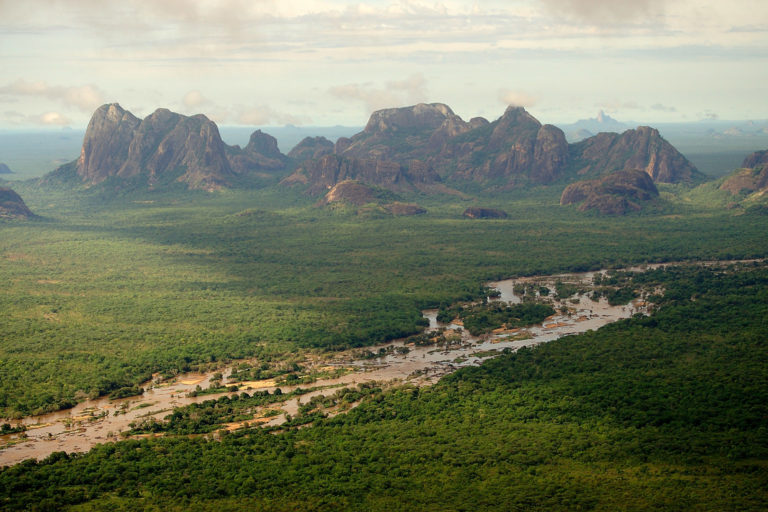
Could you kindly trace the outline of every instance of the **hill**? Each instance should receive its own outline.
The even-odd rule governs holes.
[[[116,103],[104,105],[94,112],[85,134],[80,157],[74,162],[61,167],[43,179],[54,180],[74,171],[77,180],[90,187],[111,180],[121,186],[135,186],[141,188],[153,188],[177,182],[191,189],[215,190],[236,185],[241,178],[257,172],[283,170],[288,159],[278,151],[275,139],[258,131],[253,134],[248,145],[243,148],[227,146],[222,140],[216,125],[203,115],[185,116],[160,108],[142,121]]]
[[[768,189],[768,150],[756,152],[746,157],[741,168],[733,172],[722,184],[720,189],[727,191],[734,195],[751,195],[762,196]]]
[[[382,110],[373,113],[363,131],[349,138],[339,139],[334,148],[334,158],[329,157],[304,163],[285,183],[306,183],[310,193],[316,193],[344,179],[355,179],[394,190],[423,189],[419,185],[442,183],[461,189],[473,183],[486,190],[506,190],[534,185],[548,185],[562,180],[571,181],[581,176],[598,177],[620,170],[642,169],[657,183],[695,182],[704,179],[695,167],[653,128],[641,127],[621,133],[602,133],[569,146],[561,129],[540,122],[520,107],[509,107],[500,118],[492,122],[479,117],[465,122],[446,105],[434,103]],[[339,172],[338,168],[353,169],[362,165],[370,169],[380,169],[376,172]]]
[[[641,203],[659,196],[659,192],[648,174],[639,170],[627,170],[614,172],[600,179],[576,182],[568,186],[561,196],[560,205],[567,205],[580,203],[579,211],[596,210],[603,214],[614,214],[621,215],[631,211],[636,211],[642,208]]]
[[[27,206],[21,197],[12,189],[4,187],[0,187],[0,219],[20,219],[31,218],[35,216]]]

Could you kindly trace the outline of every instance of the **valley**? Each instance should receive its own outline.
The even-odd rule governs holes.
[[[23,435],[11,434],[0,437],[0,465],[14,464],[31,457],[42,459],[57,451],[75,452],[86,451],[97,444],[126,438],[121,433],[130,434],[132,424],[161,419],[175,408],[242,392],[265,391],[274,393],[278,386],[287,398],[270,406],[283,412],[262,424],[274,427],[285,422],[287,414],[296,416],[299,402],[342,388],[364,383],[386,386],[401,384],[433,384],[442,376],[465,366],[474,365],[505,350],[515,350],[601,327],[611,322],[640,313],[647,314],[648,304],[639,298],[630,303],[611,306],[604,297],[593,300],[589,296],[595,289],[592,273],[568,274],[492,282],[489,289],[500,292],[493,300],[505,303],[520,303],[523,297],[514,293],[515,286],[530,283],[555,289],[558,282],[581,288],[576,295],[550,300],[558,312],[539,325],[506,331],[500,328],[486,335],[472,336],[458,324],[441,324],[436,320],[437,310],[423,311],[430,324],[424,330],[435,338],[441,335],[445,341],[420,340],[419,346],[408,338],[373,347],[365,351],[370,357],[355,359],[360,349],[298,361],[303,372],[283,374],[280,378],[246,382],[236,377],[236,368],[257,363],[253,361],[235,361],[215,372],[183,374],[166,381],[156,374],[155,380],[141,383],[142,396],[118,399],[103,398],[82,402],[70,410],[13,421],[14,428],[23,425],[28,429]],[[299,386],[289,384],[302,378],[302,374],[312,375],[314,369],[341,371],[343,375],[335,378],[317,377]],[[217,374],[229,389],[221,393],[195,395],[196,390],[216,387],[214,378]],[[290,394],[303,387],[308,389],[297,398],[290,398]]]
[[[736,491],[741,509],[765,504],[765,436],[758,426],[766,411],[764,334],[766,231],[763,153],[746,154],[742,169],[710,181],[650,126],[567,143],[558,128],[541,123],[521,108],[509,108],[497,121],[459,119],[445,104],[425,104],[376,112],[362,132],[335,142],[311,137],[284,155],[270,135],[256,130],[244,147],[225,145],[212,121],[159,109],[142,121],[113,103],[98,109],[86,134],[81,157],[39,179],[13,182],[7,217],[0,222],[1,333],[0,415],[3,419],[0,508],[14,509],[66,504],[79,509],[290,509],[311,503],[318,510],[350,509],[348,498],[375,511],[409,499],[422,508],[463,508],[480,500],[491,509],[524,508],[528,500],[568,508],[615,508],[629,494],[634,508],[668,508],[683,496],[686,506],[720,509]],[[425,487],[425,478],[455,492],[436,496]]]

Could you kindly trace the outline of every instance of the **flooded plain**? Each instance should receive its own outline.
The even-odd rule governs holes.
[[[308,370],[320,368],[343,370],[344,375],[328,378],[321,378],[310,384],[301,384],[302,389],[313,388],[311,392],[275,405],[282,413],[255,423],[274,426],[284,423],[286,414],[295,415],[301,402],[305,402],[315,395],[331,394],[341,387],[351,387],[365,382],[431,384],[444,375],[465,366],[476,365],[506,349],[512,350],[548,342],[563,336],[585,332],[638,313],[647,313],[648,304],[643,297],[621,306],[610,306],[605,298],[596,301],[589,297],[595,272],[512,279],[488,283],[500,295],[492,299],[516,304],[521,301],[520,289],[528,285],[529,292],[544,287],[554,291],[558,282],[578,285],[582,292],[560,300],[549,297],[540,297],[550,301],[557,313],[540,324],[520,329],[500,329],[481,336],[472,336],[458,323],[441,324],[437,320],[437,309],[422,312],[429,321],[428,331],[443,340],[440,344],[416,345],[406,340],[399,340],[372,347],[331,354],[320,359],[307,360],[303,366]],[[86,401],[71,409],[9,422],[15,425],[23,424],[27,429],[24,433],[0,435],[0,465],[11,465],[29,458],[42,459],[56,451],[83,452],[98,444],[122,439],[120,433],[131,429],[130,423],[150,418],[161,419],[172,412],[173,408],[217,398],[234,392],[190,396],[197,389],[205,389],[215,380],[214,373],[221,373],[223,383],[238,386],[238,393],[259,390],[290,392],[297,387],[272,380],[241,382],[226,380],[240,362],[234,362],[228,367],[208,373],[191,373],[178,376],[170,381],[153,380],[143,385],[145,392],[140,396],[112,400],[106,397]]]

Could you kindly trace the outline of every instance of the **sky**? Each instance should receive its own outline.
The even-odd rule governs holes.
[[[566,123],[595,116],[600,110],[622,121],[681,122],[709,119],[768,119],[768,0],[577,0],[373,1],[321,0],[0,0],[0,129],[84,128],[96,107],[115,101],[141,118],[161,107],[185,114],[203,113],[221,125],[266,126],[363,126],[372,111],[427,102],[445,103],[466,120],[479,115],[494,121],[510,105],[523,106],[543,123]]]

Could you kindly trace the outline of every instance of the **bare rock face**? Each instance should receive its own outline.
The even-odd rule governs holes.
[[[269,172],[281,170],[285,168],[288,162],[288,158],[279,151],[277,141],[274,137],[259,130],[251,134],[249,142],[245,147],[241,149],[237,146],[227,147],[226,151],[228,159],[232,168],[236,173],[241,175],[256,171],[265,171]]]
[[[13,190],[9,188],[0,187],[0,219],[26,219],[36,217],[29,209],[20,196]]]
[[[704,177],[697,169],[653,128],[647,127],[639,127],[633,130],[628,130],[621,134],[611,133],[600,133],[571,146],[571,157],[574,162],[578,174],[603,175],[619,170],[641,169],[651,177],[655,183],[674,183],[699,181]]]
[[[357,213],[372,210],[391,215],[398,216],[416,215],[426,213],[425,209],[415,204],[395,201],[390,203],[393,193],[381,189],[377,190],[369,186],[353,180],[345,180],[335,185],[316,205],[324,206],[336,203],[341,203],[359,207],[368,206]]]
[[[569,159],[568,144],[562,131],[551,125],[543,125],[521,107],[509,107],[501,118],[489,124],[481,124],[464,136],[455,138],[446,153],[454,157],[456,171],[454,176],[477,181],[500,180],[506,182],[508,187],[530,184],[548,184],[559,178],[565,170]]]
[[[744,195],[757,194],[762,195],[768,192],[768,150],[756,152],[746,157],[742,165],[742,169],[738,169],[727,178],[720,187],[721,190],[725,190],[734,195]]]
[[[629,211],[642,209],[642,202],[658,197],[659,193],[652,179],[645,171],[637,170],[629,170],[612,173],[600,179],[576,182],[568,186],[561,195],[560,205],[566,205],[580,203],[579,210],[584,211],[595,209],[604,214],[622,215]]]
[[[308,193],[312,195],[317,195],[325,192],[340,182],[347,180],[354,180],[367,184],[379,186],[396,192],[418,190],[421,183],[431,183],[439,180],[439,176],[428,168],[421,168],[421,164],[414,164],[418,172],[413,172],[407,167],[393,161],[342,157],[337,155],[326,155],[317,160],[307,161],[304,166],[298,169],[281,183],[288,185],[299,183],[310,185]]]
[[[117,175],[127,161],[129,149],[133,140],[134,134],[141,121],[116,103],[100,106],[94,113],[86,130],[80,157],[77,161],[77,174],[86,182],[92,184],[99,183],[108,177]]]
[[[126,161],[116,175],[123,177],[137,176],[141,174],[148,175],[150,185],[154,184],[161,175],[179,173],[178,181],[185,183],[191,188],[208,189],[217,189],[231,184],[234,173],[226,157],[225,146],[220,137],[217,126],[203,115],[188,117],[177,114],[165,109],[159,109],[143,120],[135,131],[129,149]]]
[[[441,127],[446,120],[457,117],[447,105],[436,103],[431,104],[418,104],[412,107],[383,109],[373,113],[363,131],[369,134],[406,131],[411,130],[427,130],[434,131]]]
[[[498,219],[507,218],[507,213],[502,210],[488,208],[474,207],[468,207],[463,213],[463,217],[475,219]]]
[[[737,170],[726,179],[720,187],[721,190],[727,191],[734,195],[749,194],[764,192],[768,191],[768,165],[763,167],[742,169]]]
[[[334,152],[334,145],[331,141],[324,137],[306,137],[293,148],[287,155],[290,159],[296,162],[302,162],[313,159],[317,159]]]
[[[160,184],[175,181],[186,184],[190,188],[213,190],[231,185],[239,175],[262,169],[272,170],[285,168],[286,158],[279,152],[275,138],[257,131],[245,148],[229,147],[222,141],[217,126],[203,115],[185,116],[160,108],[142,121],[115,103],[97,108],[86,131],[80,157],[76,163],[76,173],[84,183],[95,185],[109,178],[120,178],[153,187]]]
[[[444,104],[434,103],[376,111],[372,114],[364,130],[350,138],[339,138],[334,148],[335,155],[355,164],[338,164],[360,172],[339,175],[341,179],[351,178],[396,190],[404,190],[404,183],[425,185],[447,180],[457,183],[471,181],[489,187],[505,189],[530,185],[547,185],[574,174],[597,177],[621,170],[643,169],[655,182],[676,183],[702,180],[702,175],[653,128],[643,127],[620,134],[602,133],[574,145],[569,145],[563,132],[555,126],[543,125],[523,108],[510,106],[500,118],[492,122],[479,117],[465,122]],[[322,163],[306,164],[288,182],[308,183],[314,194],[337,183],[328,180],[330,159]],[[362,167],[369,170],[377,166],[390,172],[362,172]],[[323,173],[311,167],[324,167]]]
[[[749,168],[754,169],[763,168],[768,166],[768,150],[761,150],[753,153],[745,158],[744,162],[742,164],[742,168]]]
[[[336,154],[376,160],[385,159],[404,164],[414,161],[424,162],[426,168],[441,169],[442,176],[457,180],[505,182],[510,186],[527,183],[549,183],[559,178],[566,167],[569,158],[568,145],[562,132],[554,126],[542,125],[522,108],[510,107],[499,120],[491,123],[481,117],[465,122],[446,105],[437,104],[421,104],[410,107],[378,111],[372,115],[364,131],[350,139],[337,141]]]
[[[402,163],[412,160],[426,160],[440,151],[443,139],[454,133],[462,132],[468,129],[467,124],[454,114],[448,106],[440,103],[420,104],[409,107],[385,109],[373,113],[363,131],[348,139],[340,139],[336,145],[336,153],[343,156],[363,159],[386,160]]]
[[[318,202],[318,205],[323,205],[340,202],[345,202],[356,206],[360,206],[377,201],[377,196],[374,190],[370,187],[354,180],[346,180],[337,184],[329,190],[327,194]]]

